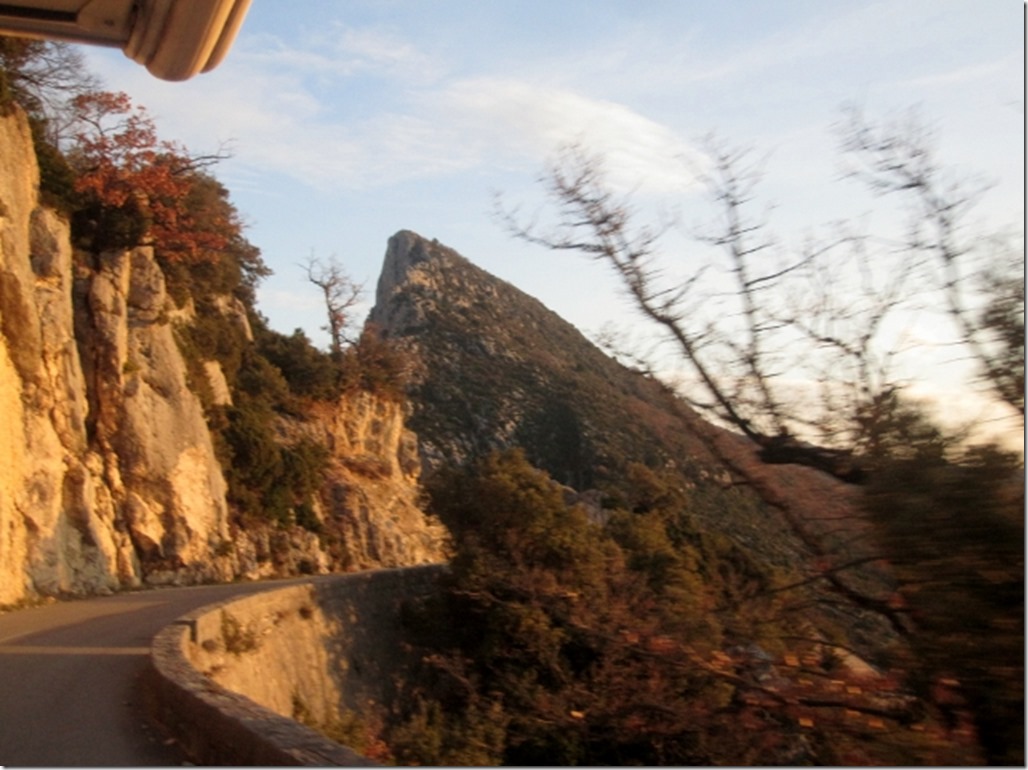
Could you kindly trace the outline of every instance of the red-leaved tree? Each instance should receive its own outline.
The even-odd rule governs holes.
[[[202,169],[221,159],[222,155],[192,156],[179,144],[158,139],[154,122],[143,107],[134,105],[125,93],[90,92],[74,98],[75,127],[70,157],[77,174],[76,191],[84,198],[79,232],[94,250],[152,242],[165,261],[193,263],[216,260],[217,255],[240,230],[239,222],[196,208],[193,191]]]

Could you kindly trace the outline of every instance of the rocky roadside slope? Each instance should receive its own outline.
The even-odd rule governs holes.
[[[404,427],[404,405],[361,393],[280,424],[281,433],[315,435],[329,450],[328,468],[316,502],[317,529],[239,521],[226,503],[226,483],[201,401],[190,387],[186,366],[176,341],[176,325],[190,323],[190,309],[180,309],[168,298],[163,275],[149,246],[82,257],[73,251],[66,219],[40,203],[38,170],[27,120],[18,110],[0,119],[0,463],[0,606],[49,595],[103,593],[126,587],[225,580],[432,562],[446,557],[445,531],[421,513],[414,439]],[[246,314],[237,301],[227,298],[222,311],[246,325]],[[216,360],[205,365],[212,392],[224,381]],[[221,385],[219,399],[232,399]]]

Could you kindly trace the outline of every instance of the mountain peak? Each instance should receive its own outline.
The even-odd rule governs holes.
[[[389,239],[383,264],[376,290],[376,302],[369,320],[378,327],[385,329],[396,329],[412,322],[407,303],[396,303],[397,295],[413,285],[430,286],[433,282],[430,274],[437,268],[454,267],[462,263],[466,264],[466,260],[451,249],[447,248],[434,239],[430,240],[411,230],[400,230]]]
[[[596,468],[606,469],[600,475],[618,474],[625,460],[649,455],[694,455],[701,451],[686,436],[672,446],[656,448],[644,429],[624,423],[624,398],[649,405],[647,409],[661,411],[667,395],[656,383],[647,382],[607,357],[570,324],[535,299],[479,267],[449,247],[402,230],[390,239],[370,320],[383,337],[401,341],[419,363],[411,390],[414,406],[411,422],[420,440],[423,457],[431,465],[442,460],[461,462],[495,448],[516,445],[526,448],[530,460],[570,487],[585,488],[597,480]]]

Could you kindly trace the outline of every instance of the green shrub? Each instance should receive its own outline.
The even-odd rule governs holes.
[[[342,390],[351,392],[360,390],[369,391],[387,399],[402,400],[406,397],[405,391],[411,362],[409,357],[395,342],[381,338],[373,329],[365,329],[357,343],[344,350],[340,364]]]
[[[341,389],[341,375],[338,367],[329,354],[315,348],[301,329],[295,330],[292,335],[283,335],[268,329],[263,323],[255,327],[255,342],[257,351],[279,370],[291,393],[308,398],[330,400],[339,396]]]
[[[932,451],[925,456],[902,456],[881,462],[867,490],[865,504],[876,524],[877,536],[899,579],[898,594],[915,619],[911,681],[928,700],[941,678],[956,681],[973,714],[978,735],[990,764],[1024,765],[1024,468],[1019,459],[989,447],[973,449],[948,461]]]
[[[68,215],[80,205],[80,199],[75,190],[75,174],[63,153],[46,138],[46,121],[40,117],[32,116],[29,121],[36,156],[40,175],[40,192],[42,203]]]
[[[501,764],[508,720],[498,702],[481,705],[475,704],[458,712],[446,712],[437,701],[418,698],[406,719],[389,732],[390,749],[399,763],[432,766],[496,766]]]
[[[224,610],[221,613],[221,627],[222,637],[226,650],[232,654],[238,656],[256,649],[258,644],[256,631],[250,626],[242,624],[235,616]]]
[[[581,509],[567,504],[560,486],[527,463],[522,452],[492,454],[469,468],[440,473],[429,482],[433,512],[452,529],[457,548],[447,585],[451,588],[439,625],[453,629],[449,638],[439,640],[440,650],[424,655],[427,670],[420,673],[422,693],[413,695],[415,706],[390,739],[399,760],[435,764],[467,760],[487,764],[687,764],[718,757],[696,751],[689,736],[717,722],[719,711],[730,698],[723,683],[691,664],[681,650],[719,645],[718,626],[707,623],[713,589],[696,571],[696,565],[673,549],[656,511],[644,523],[626,512],[623,548],[600,526],[590,523]],[[683,602],[695,590],[694,602]]]
[[[229,500],[242,514],[271,520],[284,525],[295,523],[316,531],[320,527],[314,512],[313,502],[327,466],[328,450],[308,438],[289,445],[282,443],[274,428],[276,416],[269,406],[258,401],[247,400],[225,410],[227,423],[221,432],[227,456],[226,475],[229,486]]]
[[[105,251],[132,248],[141,242],[149,226],[147,218],[134,198],[121,207],[107,206],[95,201],[85,201],[72,212],[71,225],[73,242],[76,247],[94,254],[99,254]]]

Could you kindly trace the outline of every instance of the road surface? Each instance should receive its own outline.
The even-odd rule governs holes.
[[[66,602],[0,614],[0,766],[179,766],[186,760],[174,743],[166,743],[164,737],[147,724],[136,683],[148,659],[150,641],[156,632],[182,614],[207,604],[292,583],[309,581],[310,577],[290,580],[149,590]]]

